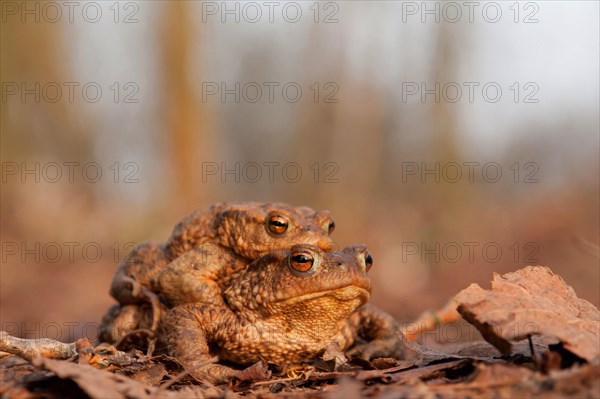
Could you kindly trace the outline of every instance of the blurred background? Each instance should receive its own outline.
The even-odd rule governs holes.
[[[367,243],[374,257],[372,301],[405,322],[425,311],[443,306],[453,295],[475,281],[488,288],[493,272],[504,273],[531,264],[547,265],[593,305],[600,305],[599,230],[599,2],[398,2],[394,1],[292,2],[6,2],[2,3],[1,40],[1,214],[0,327],[18,336],[74,339],[84,335],[94,339],[101,316],[114,301],[107,293],[114,271],[135,242],[167,239],[175,223],[192,211],[219,201],[279,201],[331,211],[337,223],[334,238],[339,246]]]

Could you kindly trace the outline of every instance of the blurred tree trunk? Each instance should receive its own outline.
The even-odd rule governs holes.
[[[385,158],[379,156],[385,139],[382,94],[370,81],[350,76],[348,55],[343,51],[344,45],[353,46],[348,32],[338,31],[338,37],[333,40],[319,40],[322,35],[330,34],[323,25],[316,24],[312,29],[310,43],[315,43],[306,49],[305,60],[336,59],[329,68],[323,68],[323,63],[308,63],[315,66],[306,72],[304,77],[310,86],[317,82],[319,89],[317,98],[313,98],[314,90],[309,92],[310,98],[300,110],[290,151],[290,158],[299,162],[306,159],[306,165],[313,168],[307,170],[307,178],[302,180],[303,184],[292,188],[295,197],[312,198],[311,207],[331,209],[340,225],[344,225],[347,231],[362,228],[370,216],[368,196],[361,193],[376,191]]]
[[[176,187],[171,187],[173,204],[186,210],[195,209],[210,200],[210,191],[202,181],[201,175],[202,161],[211,160],[206,157],[213,152],[212,128],[210,115],[204,104],[199,102],[194,92],[194,82],[190,78],[190,71],[194,71],[194,76],[201,76],[198,65],[193,65],[192,48],[199,38],[194,36],[195,27],[191,18],[190,2],[172,1],[165,4],[166,8],[162,40],[165,89],[163,98],[166,123],[165,133],[170,144],[170,162],[173,175],[171,180]],[[182,213],[178,209],[177,214]]]
[[[330,42],[319,40],[324,33],[322,24],[312,25],[308,42],[314,44],[305,47],[302,59],[308,60],[326,57],[335,60],[331,67],[323,69],[322,65],[318,63],[307,63],[308,67],[303,69],[304,73],[303,79],[307,82],[306,86],[313,86],[314,90],[307,91],[306,96],[307,101],[300,104],[299,109],[295,114],[294,127],[288,148],[287,159],[302,164],[303,170],[306,174],[300,181],[284,191],[291,203],[297,203],[299,198],[311,200],[307,205],[319,208],[333,207],[330,193],[333,188],[331,184],[323,182],[332,169],[323,169],[330,162],[335,162],[333,148],[335,138],[333,134],[335,127],[340,98],[340,79],[344,74],[343,57],[340,46],[331,46]],[[331,100],[336,102],[324,102],[326,96],[335,88],[339,89]],[[331,81],[334,86],[323,87]],[[335,177],[339,180],[339,171]],[[315,91],[319,95],[315,98]]]
[[[335,123],[333,130],[334,143],[330,153],[330,159],[339,165],[339,184],[333,184],[336,192],[334,201],[338,201],[338,206],[342,209],[347,209],[350,213],[351,219],[345,222],[353,224],[355,228],[366,225],[370,217],[372,208],[375,204],[369,202],[371,197],[362,193],[374,193],[380,186],[379,176],[383,168],[385,159],[381,155],[381,149],[386,139],[384,116],[383,94],[369,82],[360,82],[353,83],[352,79],[341,77],[340,82],[340,88],[347,92],[346,97],[341,97],[337,109]],[[360,96],[361,101],[353,101],[352,93]]]
[[[433,102],[433,95],[428,95],[427,102],[430,106],[431,133],[430,152],[432,159],[425,159],[427,167],[431,171],[435,166],[439,175],[439,183],[434,181],[433,175],[429,175],[426,179],[424,194],[426,201],[424,219],[429,222],[423,226],[422,239],[431,243],[448,239],[445,233],[452,233],[455,226],[460,225],[462,214],[470,208],[465,202],[469,199],[469,183],[465,183],[466,176],[463,172],[462,179],[457,183],[450,181],[455,175],[446,177],[443,172],[444,166],[451,162],[455,162],[462,167],[461,140],[459,118],[461,102],[452,103],[440,95],[439,100]],[[434,83],[439,83],[440,93],[446,83],[460,81],[458,72],[458,61],[460,57],[460,40],[461,26],[443,23],[438,25],[436,53],[433,60],[434,70],[430,83],[426,87],[432,90]]]
[[[0,24],[0,73],[3,84],[11,84],[18,88],[16,94],[9,95],[3,86],[3,93],[7,98],[0,103],[0,134],[2,162],[16,162],[20,170],[37,170],[37,178],[43,183],[39,175],[46,162],[76,162],[85,163],[92,159],[92,137],[88,115],[82,110],[77,101],[70,103],[66,100],[68,90],[63,83],[74,80],[69,67],[67,50],[63,41],[65,27],[63,23],[45,23],[22,22],[18,16],[12,15]],[[36,189],[41,185],[35,183],[35,177],[29,175],[24,185],[18,173],[2,184],[2,230],[13,234],[26,233],[32,229],[38,232],[47,228],[51,235],[55,229],[38,218],[30,217],[29,212],[23,212],[23,196],[33,203],[39,204],[48,199],[39,197]],[[95,200],[93,186],[77,178],[60,196],[61,200],[72,203],[75,197],[78,205],[87,210],[92,210]],[[56,102],[49,101],[45,96],[43,88],[50,84],[59,87],[63,94],[49,90],[52,95],[60,96]],[[28,93],[22,98],[23,92]]]
[[[70,103],[65,100],[67,89],[61,83],[74,80],[64,59],[68,59],[62,38],[65,32],[63,23],[43,23],[22,22],[17,16],[7,17],[7,22],[2,22],[0,39],[1,53],[0,71],[3,83],[16,83],[19,87],[19,93],[7,97],[7,102],[2,101],[1,120],[1,132],[3,140],[2,155],[13,157],[18,160],[25,160],[39,152],[53,152],[56,157],[70,160],[84,159],[91,154],[91,141],[87,131],[75,126],[78,120],[80,126],[87,126],[85,122],[80,122],[84,117],[76,102]],[[53,82],[62,88],[63,95],[55,103],[45,100],[40,94],[40,99],[36,103],[34,94],[27,94],[23,102],[21,98],[22,90],[21,83],[29,91],[35,88],[35,84],[39,83],[40,87]]]
[[[460,160],[459,140],[460,141],[458,130],[459,128],[457,119],[458,111],[458,104],[452,104],[440,97],[440,101],[436,101],[430,102],[433,125],[432,136],[432,152],[436,161],[443,162],[450,162]],[[454,82],[458,80],[457,74],[458,70],[457,59],[458,55],[456,30],[460,28],[443,23],[438,26],[436,54],[433,61],[434,67],[433,82],[439,82],[441,88],[448,82]],[[428,89],[432,86],[428,84]],[[431,99],[430,95],[427,99]]]

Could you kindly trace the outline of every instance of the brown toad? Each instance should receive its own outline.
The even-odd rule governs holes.
[[[327,211],[315,211],[307,207],[294,207],[279,203],[241,202],[237,203],[220,203],[203,210],[196,211],[178,223],[166,244],[150,242],[139,245],[132,252],[119,266],[112,283],[110,293],[120,304],[110,309],[102,321],[100,340],[114,343],[133,329],[150,326],[143,323],[150,309],[145,304],[152,302],[153,317],[150,328],[155,330],[162,307],[156,295],[163,289],[177,294],[177,302],[181,303],[205,300],[210,303],[220,295],[220,287],[227,277],[256,259],[274,249],[288,247],[295,243],[309,243],[330,251],[334,247],[329,235],[336,226]],[[195,288],[205,288],[193,292],[195,296],[187,298],[178,289],[179,280],[169,280],[163,272],[169,263],[190,250],[207,247],[201,251],[205,255],[214,248],[216,255],[203,256],[203,267],[194,268]],[[184,269],[180,261],[177,266],[181,276],[185,282]],[[159,277],[162,273],[165,277],[159,284]],[[137,305],[145,306],[142,311]]]
[[[199,378],[207,378],[213,382],[222,382],[236,375],[238,371],[221,364],[206,364],[206,360],[217,354],[220,360],[246,365],[262,360],[280,365],[293,365],[314,359],[326,350],[343,351],[351,347],[359,337],[368,341],[356,346],[351,350],[366,359],[376,356],[401,356],[403,349],[401,334],[393,318],[380,310],[365,304],[370,299],[371,285],[367,272],[373,261],[365,246],[353,246],[341,252],[325,252],[315,246],[302,244],[295,245],[289,250],[277,250],[252,263],[234,276],[225,290],[223,304],[198,303],[181,305],[170,310],[161,320],[160,339],[167,349],[190,373]]]

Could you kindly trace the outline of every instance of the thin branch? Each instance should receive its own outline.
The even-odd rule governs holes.
[[[0,351],[7,352],[11,354],[16,355],[26,360],[31,361],[35,358],[40,356],[57,359],[67,359],[73,356],[77,355],[76,343],[64,343],[51,339],[46,338],[38,339],[24,339],[13,337],[4,331],[0,331]]]

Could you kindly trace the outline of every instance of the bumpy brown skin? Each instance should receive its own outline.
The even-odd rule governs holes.
[[[182,303],[198,301],[211,301],[220,299],[220,287],[227,283],[229,276],[255,259],[275,249],[288,247],[295,243],[307,243],[316,245],[325,250],[331,250],[334,244],[328,236],[333,228],[333,220],[327,211],[315,211],[307,207],[294,207],[280,203],[243,202],[239,203],[218,203],[204,210],[196,211],[178,223],[166,244],[148,242],[137,246],[119,266],[112,283],[110,293],[124,307],[123,315],[113,308],[102,320],[100,339],[107,342],[115,342],[128,331],[142,327],[131,320],[141,319],[141,315],[132,315],[136,308],[127,305],[148,303],[153,293],[159,294],[164,290],[167,303]],[[267,220],[272,215],[280,215],[288,221],[288,226],[284,233],[274,234],[267,229]],[[192,249],[200,249],[202,260],[183,258],[171,268],[175,278],[169,278],[167,273],[163,273],[169,263]],[[179,286],[187,281],[186,272],[191,272],[196,279],[192,290],[186,291],[193,294],[187,298],[179,290]],[[166,277],[159,281],[161,274]]]
[[[171,236],[165,245],[153,243],[145,243],[135,248],[125,261],[119,265],[110,290],[111,295],[122,304],[148,302],[144,295],[133,295],[130,278],[142,285],[156,292],[157,278],[167,264],[182,254],[207,242],[221,245],[251,262],[274,249],[285,248],[296,243],[306,243],[316,245],[325,250],[331,250],[334,244],[329,237],[330,225],[334,222],[327,211],[316,212],[308,207],[294,207],[281,203],[241,202],[243,203],[218,203],[204,210],[196,211],[177,224]],[[270,214],[284,215],[289,221],[289,226],[285,233],[276,236],[267,230],[265,221]]]
[[[224,293],[225,302],[221,305],[201,303],[180,305],[170,310],[161,320],[160,339],[167,349],[190,373],[199,378],[206,378],[215,383],[223,382],[240,372],[220,364],[204,365],[206,360],[215,355],[221,360],[247,365],[263,360],[280,365],[295,365],[312,359],[328,350],[345,351],[360,337],[368,341],[353,348],[352,352],[368,359],[374,356],[401,356],[403,349],[400,330],[392,317],[366,303],[370,297],[371,284],[366,271],[365,257],[368,253],[365,246],[349,247],[342,252],[326,253],[312,245],[295,245],[289,250],[275,251],[258,260],[236,275]],[[298,251],[312,254],[315,260],[313,268],[306,272],[299,272],[293,268],[291,260]]]
[[[174,259],[185,252],[197,247],[198,243],[208,238],[212,242],[231,249],[237,254],[250,260],[254,260],[274,250],[288,247],[296,243],[304,243],[316,245],[325,250],[333,250],[333,244],[329,236],[333,221],[328,211],[316,211],[306,206],[296,207],[281,203],[241,202],[243,203],[223,203],[214,205],[206,211],[197,211],[184,219],[176,226],[166,245],[165,251],[169,259]],[[270,213],[285,216],[289,222],[289,226],[285,233],[280,235],[274,235],[264,227]]]
[[[187,303],[197,303],[224,304],[223,291],[230,283],[231,279],[235,277],[235,273],[245,268],[250,263],[247,259],[222,246],[203,240],[199,246],[184,253],[164,267],[157,279],[157,289],[163,302],[170,307]]]

